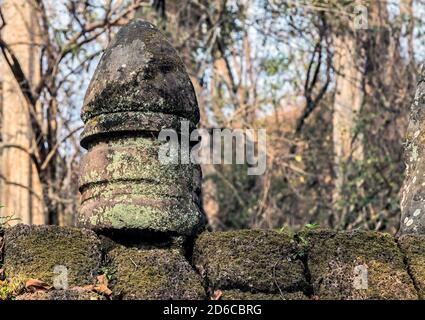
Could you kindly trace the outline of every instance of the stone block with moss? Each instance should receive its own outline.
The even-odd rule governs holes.
[[[200,272],[205,278],[206,282],[213,290],[238,289],[245,291],[259,291],[270,293],[305,291],[308,286],[305,276],[303,263],[298,258],[298,247],[288,234],[275,231],[243,230],[239,231],[204,233],[196,241],[194,253],[194,263]]]
[[[66,227],[50,226],[29,226],[20,224],[20,225],[6,229],[4,237],[5,244],[4,253],[4,267],[6,274],[9,278],[18,277],[27,279],[31,278],[43,281],[49,285],[53,285],[54,277],[58,275],[56,266],[62,266],[66,267],[68,274],[68,286],[78,286],[93,283],[101,265],[101,258],[100,242],[95,233],[89,230]]]
[[[412,277],[421,299],[425,299],[425,235],[406,235],[399,238],[398,242],[400,248],[405,256],[409,272]]]
[[[108,267],[112,275],[112,280],[109,285],[115,296],[127,300],[167,300],[171,299],[180,300],[192,300],[205,299],[205,292],[200,277],[192,268],[185,258],[177,250],[161,249],[154,249],[146,250],[134,248],[126,248],[122,246],[117,246],[111,250],[108,254],[110,260]]]
[[[317,230],[310,233],[307,238],[310,249],[308,253],[308,267],[311,277],[315,298],[323,299],[417,299],[417,294],[412,281],[409,276],[401,253],[393,237],[388,234],[366,231],[354,231],[346,232],[324,231]]]
[[[226,290],[222,291],[221,300],[308,300],[308,297],[304,293],[300,292],[288,293],[276,294],[272,294],[257,292],[255,293],[238,290]]]

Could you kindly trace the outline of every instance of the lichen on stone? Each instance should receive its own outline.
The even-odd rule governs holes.
[[[125,300],[139,299],[146,300],[167,300],[172,299],[181,300],[183,299],[196,300],[205,298],[205,292],[200,277],[194,271],[190,265],[186,260],[177,250],[161,249],[156,249],[146,250],[119,246],[112,249],[108,254],[110,261],[110,266],[116,270],[111,285],[114,294]]]
[[[425,200],[425,163],[423,160],[425,156],[425,131],[423,130],[425,121],[425,64],[421,72],[415,96],[411,108],[408,126],[405,139],[405,154],[406,172],[404,182],[401,191],[401,220],[399,234],[425,234],[425,213],[423,204]]]
[[[308,256],[308,267],[315,296],[322,299],[417,299],[417,293],[406,269],[402,255],[393,237],[387,234],[365,231],[357,231],[341,232],[320,230],[312,232],[308,237],[310,245]]]
[[[413,280],[418,292],[421,299],[425,299],[425,235],[404,235],[398,239],[399,246],[405,256],[407,265],[407,269]]]
[[[305,277],[303,262],[296,258],[298,247],[288,234],[275,231],[242,230],[238,231],[206,233],[201,234],[196,242],[194,252],[194,263],[200,273],[204,275],[205,280],[212,290],[239,289],[245,291],[259,291],[267,293],[294,292],[308,290],[308,284]]]
[[[88,200],[80,210],[80,224],[96,230],[109,229],[137,229],[149,231],[156,231],[166,233],[175,233],[188,236],[198,233],[204,225],[204,218],[199,209],[190,199],[184,198],[172,198],[162,197],[155,200],[149,199],[135,195],[131,195],[128,199],[117,198],[100,202],[96,200]]]
[[[5,233],[4,270],[10,278],[21,277],[27,279],[32,278],[40,280],[52,286],[55,275],[55,266],[63,266],[67,268],[68,286],[91,284],[94,280],[97,273],[100,267],[101,261],[100,241],[92,231],[67,227],[47,226],[29,226],[21,224],[7,229]]]

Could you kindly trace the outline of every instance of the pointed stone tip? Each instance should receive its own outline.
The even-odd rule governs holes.
[[[104,53],[98,65],[87,90],[81,115],[84,122],[96,123],[96,118],[100,116],[104,117],[110,114],[122,113],[124,118],[128,117],[125,113],[134,112],[143,113],[152,119],[152,123],[159,122],[168,117],[181,117],[187,119],[196,124],[199,120],[199,111],[193,86],[187,73],[184,65],[178,54],[162,33],[152,24],[141,19],[136,19],[121,28]],[[100,132],[107,131],[104,120],[102,126],[91,131],[95,134]],[[146,130],[155,131],[161,128],[151,128],[141,127],[140,130]],[[113,130],[114,120],[109,123]]]

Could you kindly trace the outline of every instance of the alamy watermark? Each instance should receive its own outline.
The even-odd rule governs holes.
[[[181,121],[180,138],[176,130],[172,129],[164,129],[160,131],[158,139],[166,143],[160,146],[158,157],[161,164],[247,164],[247,175],[260,175],[264,174],[266,167],[267,154],[266,149],[267,138],[265,129],[212,129],[211,131],[204,129],[195,129],[190,132],[190,125],[189,121]]]
[[[368,288],[368,270],[367,265],[363,264],[364,265],[359,265],[355,266],[353,272],[354,270],[353,285],[354,289],[359,290],[367,290]]]
[[[68,289],[69,285],[68,284],[68,270],[66,266],[62,265],[56,265],[55,264],[53,272],[57,275],[53,277],[53,287],[57,290],[64,290]]]

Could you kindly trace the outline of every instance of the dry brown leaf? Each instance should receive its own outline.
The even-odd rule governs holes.
[[[52,287],[48,285],[44,282],[40,280],[36,279],[28,279],[25,284],[25,289],[30,292],[34,293],[40,291],[47,291],[51,289]]]
[[[222,295],[222,291],[218,289],[219,290],[215,290],[213,294],[211,296],[211,300],[218,300],[220,299]]]
[[[108,281],[106,275],[102,274],[102,275],[97,276],[97,282],[101,285],[106,285],[106,286],[108,285]]]
[[[107,286],[102,284],[102,285],[95,286],[94,290],[98,293],[101,294],[108,296],[112,295],[112,290],[110,290]]]
[[[98,277],[97,275],[97,280],[98,284],[94,287],[94,291],[100,294],[106,295],[107,296],[111,296],[113,291],[108,288],[108,281],[106,275],[99,275]]]
[[[81,288],[81,290],[86,291],[93,291],[95,290],[95,286],[93,285],[84,285],[86,286],[79,287],[75,287],[73,288],[79,290],[77,289]]]

